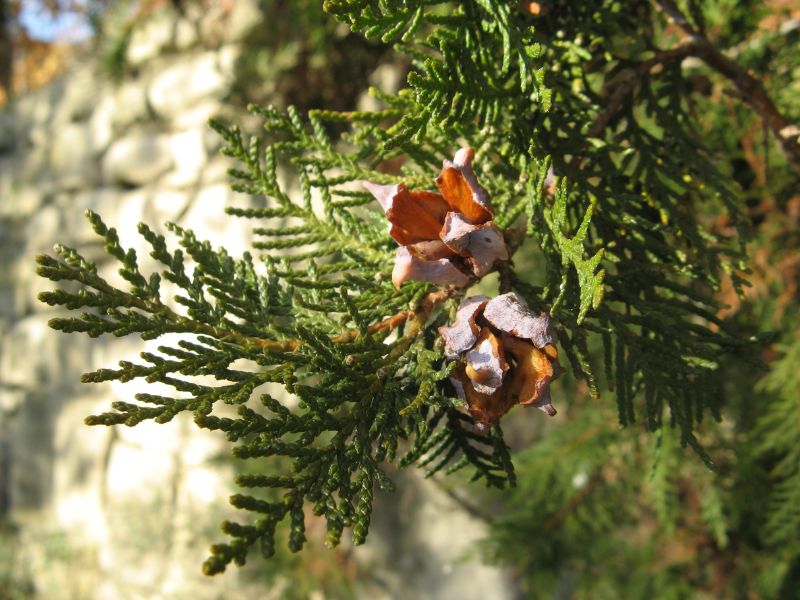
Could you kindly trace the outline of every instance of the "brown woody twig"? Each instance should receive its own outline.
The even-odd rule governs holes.
[[[659,7],[688,37],[689,41],[684,45],[692,51],[688,54],[704,61],[708,66],[732,82],[743,100],[755,110],[776,138],[789,162],[800,170],[800,127],[790,122],[778,109],[769,96],[762,82],[742,67],[722,53],[717,47],[713,45],[703,33],[695,29],[672,0],[654,0]]]

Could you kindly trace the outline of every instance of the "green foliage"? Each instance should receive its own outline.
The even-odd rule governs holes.
[[[41,294],[43,302],[86,312],[50,322],[55,329],[97,335],[183,336],[134,362],[85,374],[87,383],[142,378],[174,387],[175,397],[144,394],[86,422],[107,425],[169,420],[182,411],[192,412],[197,426],[224,432],[241,460],[269,458],[276,469],[240,476],[232,504],[248,513],[248,523],[224,523],[230,542],[214,546],[204,571],[217,574],[231,562],[244,564],[251,546],[273,556],[276,529],[284,522],[291,551],[304,547],[307,511],[326,520],[328,545],[335,546],[348,526],[357,545],[367,537],[375,488],[393,489],[382,465],[387,462],[426,467],[430,475],[474,468],[473,478],[497,488],[520,481],[497,525],[492,556],[542,576],[529,586],[552,590],[579,571],[600,564],[593,580],[575,583],[585,597],[684,597],[726,568],[732,528],[743,527],[750,510],[727,508],[747,482],[726,471],[736,436],[703,421],[723,419],[731,365],[749,373],[762,364],[753,350],[762,327],[723,316],[720,289],[735,298],[744,294],[748,214],[728,166],[715,158],[728,134],[714,125],[705,140],[695,110],[695,81],[680,64],[693,49],[673,47],[661,13],[649,2],[561,3],[541,17],[522,10],[516,2],[329,0],[324,9],[370,39],[393,43],[411,61],[408,88],[393,96],[372,90],[384,107],[374,112],[251,108],[265,124],[260,137],[212,122],[238,166],[230,171],[233,189],[256,198],[256,207],[229,207],[230,215],[254,220],[257,256],[234,257],[170,223],[178,248],[143,224],[139,227],[161,272],[141,273],[135,251],[121,248],[117,234],[91,212],[89,218],[128,287],[115,288],[76,250],[58,246],[58,258],[39,256],[40,275],[78,285]],[[412,189],[429,188],[441,164],[460,144],[474,147],[479,180],[491,194],[497,220],[519,254],[499,269],[499,292],[518,291],[535,310],[551,310],[571,372],[586,384],[592,404],[576,394],[568,422],[518,457],[518,478],[500,427],[478,436],[451,387],[436,330],[468,289],[438,293],[431,285],[410,283],[397,290],[389,283],[394,244],[361,181],[405,183]],[[785,365],[762,385],[778,396],[759,426],[769,433],[761,451],[747,446],[742,453],[763,486],[769,470],[776,481],[765,540],[779,544],[798,528],[797,453],[791,442],[797,396],[782,391],[798,356],[790,349]],[[713,562],[687,579],[652,575],[651,564],[675,531],[689,501],[696,529],[710,540]],[[709,467],[722,461],[720,481],[680,452],[690,445]],[[704,557],[681,546],[672,573]],[[616,397],[617,421],[628,430],[612,429],[605,389]],[[298,404],[262,390],[265,384],[280,385]],[[703,23],[711,17],[689,2],[691,19]],[[775,452],[781,457],[765,472],[760,456]],[[540,266],[532,273],[518,267],[533,256]],[[778,590],[792,557],[773,576]],[[278,181],[296,182],[299,194],[289,194]],[[748,531],[741,538],[752,544],[762,536]],[[214,376],[216,386],[195,377]]]
[[[538,104],[538,110],[546,114],[551,102],[551,92],[544,84],[544,71],[540,57],[543,48],[537,41],[534,28],[520,18],[514,3],[483,1],[452,3],[439,0],[387,3],[371,1],[330,0],[324,3],[327,10],[356,30],[363,30],[367,38],[403,42],[397,49],[411,57],[414,68],[407,78],[414,97],[413,110],[406,110],[387,143],[393,147],[412,139],[418,145],[433,126],[449,128],[477,118],[484,125],[502,125],[505,114],[517,116],[530,112],[531,99]]]
[[[707,79],[715,74],[696,64],[680,71],[693,81],[685,101],[692,108],[698,135],[719,158],[715,165],[725,177],[740,184],[741,205],[756,225],[750,267],[754,288],[743,305],[731,284],[724,285],[723,301],[734,306],[716,314],[742,337],[772,328],[781,331],[782,345],[770,348],[771,337],[761,336],[753,356],[773,357],[772,370],[756,387],[755,383],[764,373],[745,355],[718,364],[724,380],[719,390],[721,426],[700,438],[708,458],[716,465],[715,474],[701,472],[677,450],[680,439],[661,427],[653,440],[630,439],[630,430],[602,435],[593,429],[597,406],[575,405],[566,424],[515,458],[519,484],[490,530],[490,555],[494,561],[519,567],[524,585],[534,596],[556,594],[577,598],[719,598],[723,597],[794,598],[798,584],[797,455],[798,382],[796,257],[799,239],[796,206],[797,174],[769,141],[752,109],[740,103],[721,103],[718,99],[727,82]],[[778,105],[792,119],[798,116],[797,96],[782,92],[797,86],[797,77],[781,65],[796,61],[798,36],[753,31],[764,8],[741,2],[702,2],[707,28],[722,31],[742,62],[759,73],[771,73],[766,86],[781,98]],[[714,229],[732,231],[730,215],[711,203],[697,204],[692,216],[699,222],[724,224]],[[609,339],[604,337],[603,348],[590,347],[594,356],[609,359]],[[624,370],[606,371],[606,381],[626,376]],[[603,464],[586,472],[587,456]],[[644,401],[652,401],[645,386]]]
[[[681,461],[679,439],[668,429],[661,430],[653,439],[645,440],[637,432],[613,430],[602,411],[591,413],[584,404],[582,413],[570,421],[569,427],[558,427],[545,440],[517,455],[517,467],[521,475],[519,486],[503,498],[504,508],[492,524],[491,539],[486,551],[489,558],[515,566],[522,575],[524,590],[533,597],[554,595],[558,590],[571,598],[694,598],[693,591],[712,588],[720,570],[726,568],[720,552],[727,544],[726,533],[729,524],[726,505],[713,486],[714,475],[697,463],[686,472],[679,468]],[[717,597],[731,597],[739,585],[749,587],[745,573],[733,572]]]
[[[257,137],[245,140],[238,129],[212,124],[226,141],[226,153],[242,162],[243,170],[231,170],[234,189],[270,199],[262,208],[230,209],[232,215],[276,221],[276,227],[255,227],[256,248],[269,251],[258,264],[249,253],[237,260],[174,224],[168,225],[181,247],[171,252],[165,238],[142,224],[138,227],[163,271],[145,275],[140,271],[135,250],[121,248],[117,233],[91,211],[87,216],[108,253],[117,260],[128,289],[113,288],[76,249],[56,246],[60,260],[40,255],[38,273],[55,281],[75,281],[82,286],[77,292],[58,290],[41,294],[42,302],[74,309],[99,309],[76,317],[52,319],[51,327],[66,332],[82,332],[91,336],[139,334],[145,340],[169,334],[186,334],[177,344],[158,346],[158,353],[143,352],[141,363],[121,362],[118,369],[102,369],[83,375],[83,382],[127,381],[137,378],[165,383],[176,391],[175,397],[140,392],[137,404],[115,402],[114,411],[87,418],[87,424],[134,425],[146,419],[166,423],[182,411],[191,412],[198,426],[225,432],[237,458],[284,457],[291,459],[291,473],[240,477],[237,483],[245,489],[282,489],[283,495],[269,502],[245,492],[231,497],[232,505],[255,514],[253,524],[225,523],[223,529],[234,541],[214,546],[204,569],[209,574],[222,571],[229,562],[244,563],[250,546],[258,543],[265,557],[273,554],[276,524],[289,520],[289,548],[297,552],[305,542],[304,524],[305,506],[328,522],[327,544],[336,546],[345,527],[353,526],[354,543],[363,543],[368,528],[374,487],[393,488],[380,463],[394,460],[399,439],[417,438],[411,455],[427,457],[423,464],[453,470],[472,464],[489,485],[502,486],[513,473],[505,444],[496,435],[485,439],[468,431],[470,420],[454,411],[450,388],[440,384],[449,371],[440,352],[431,352],[436,329],[421,327],[429,315],[421,308],[430,286],[412,283],[397,292],[385,274],[392,257],[383,227],[371,211],[356,213],[367,193],[347,186],[351,181],[387,177],[335,152],[319,117],[312,115],[309,129],[294,111],[259,110],[273,143],[265,148]],[[277,184],[277,163],[292,163],[303,192],[292,200]],[[255,390],[268,382],[281,384],[299,400],[298,411],[291,411],[275,398]],[[391,327],[370,331],[370,325],[403,310],[410,313],[401,335],[390,342]],[[236,419],[212,414],[218,404],[235,406]],[[181,290],[170,300],[161,291],[164,280]],[[218,386],[192,380],[205,374],[215,377]],[[428,422],[424,419],[429,407],[435,411]],[[448,418],[431,436],[444,414]],[[432,324],[445,323],[441,314]]]
[[[599,249],[590,259],[584,259],[584,242],[586,238],[595,204],[589,206],[574,237],[569,238],[564,235],[562,228],[568,225],[567,204],[568,194],[564,180],[556,191],[552,208],[543,210],[555,245],[561,253],[563,266],[573,265],[578,278],[580,295],[579,310],[576,323],[581,324],[590,308],[599,309],[604,293],[603,282],[605,270],[598,270],[598,266],[603,256],[603,248]],[[564,296],[560,295],[553,304],[552,312],[557,315]],[[560,290],[566,292],[568,285],[566,278],[563,278]]]
[[[800,556],[800,486],[800,449],[797,442],[797,433],[800,429],[800,373],[797,368],[800,363],[800,342],[795,335],[790,345],[782,347],[784,355],[774,363],[771,373],[761,381],[757,391],[769,394],[775,397],[758,423],[761,442],[759,454],[775,461],[770,473],[776,482],[769,501],[764,537],[771,544],[787,544],[793,556]]]

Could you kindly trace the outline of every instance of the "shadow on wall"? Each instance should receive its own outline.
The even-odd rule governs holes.
[[[371,42],[330,17],[323,9],[323,3],[313,0],[275,3],[268,0],[261,0],[260,5],[262,11],[271,15],[262,25],[251,30],[244,39],[249,51],[241,54],[235,66],[236,74],[233,94],[243,104],[272,102],[282,107],[292,105],[302,111],[312,109],[353,110],[370,84],[383,89],[397,89],[406,76],[409,63],[392,64],[390,69],[376,70],[393,54],[388,45],[375,41]]]

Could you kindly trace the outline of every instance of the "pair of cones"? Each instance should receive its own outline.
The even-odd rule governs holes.
[[[389,222],[389,233],[399,243],[392,278],[396,287],[409,280],[462,287],[489,273],[497,260],[508,260],[509,256],[502,232],[493,221],[494,214],[486,191],[477,181],[471,165],[474,154],[471,148],[461,148],[452,161],[445,160],[442,171],[435,181],[439,193],[431,191],[411,191],[404,184],[384,185],[365,182],[365,186],[378,200]],[[461,302],[454,325],[440,328],[447,358],[458,361],[450,379],[460,397],[467,402],[469,411],[480,430],[496,422],[516,404],[537,407],[552,416],[557,414],[551,403],[550,382],[562,373],[555,345],[557,341],[550,317],[545,312],[536,317],[517,294],[512,292],[492,299],[485,296],[472,296]]]

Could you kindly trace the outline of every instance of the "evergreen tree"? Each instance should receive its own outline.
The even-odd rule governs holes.
[[[162,271],[142,274],[135,251],[121,247],[116,231],[91,212],[88,219],[128,285],[115,288],[75,249],[56,246],[57,257],[39,256],[39,274],[66,285],[41,295],[43,302],[85,312],[50,322],[58,331],[150,338],[183,333],[181,341],[141,355],[142,360],[84,374],[86,383],[139,378],[172,386],[175,396],[138,394],[136,404],[116,402],[112,411],[87,418],[90,426],[163,422],[189,411],[199,427],[225,432],[237,459],[271,457],[275,471],[241,474],[232,504],[244,511],[243,521],[222,524],[231,540],[213,546],[204,568],[209,575],[246,561],[251,546],[273,555],[277,525],[287,522],[289,549],[302,549],[307,511],[327,519],[327,544],[335,546],[347,527],[357,545],[366,539],[375,488],[392,489],[384,464],[419,465],[432,474],[467,470],[471,479],[501,490],[486,498],[506,506],[494,523],[486,556],[518,567],[529,590],[564,590],[578,597],[686,597],[702,589],[713,597],[735,596],[744,588],[768,597],[790,596],[800,574],[800,479],[796,286],[780,302],[746,299],[768,314],[724,311],[723,304],[747,297],[747,279],[760,280],[747,241],[774,253],[779,238],[797,247],[796,174],[800,161],[797,89],[798,29],[758,34],[758,11],[739,1],[542,3],[493,0],[327,0],[325,11],[376,43],[390,44],[409,61],[408,87],[393,96],[372,90],[384,107],[374,112],[251,108],[265,123],[259,135],[212,122],[240,167],[230,172],[235,190],[258,198],[258,208],[229,207],[230,216],[254,220],[254,253],[235,258],[173,224],[174,242],[138,225]],[[463,299],[479,293],[494,297],[514,292],[534,313],[549,312],[567,372],[552,388],[558,423],[527,449],[511,453],[499,423],[476,410],[473,397],[461,398],[450,378],[464,355],[451,353],[439,329],[453,324]],[[493,208],[473,227],[497,228],[507,255],[478,270],[475,249],[451,258],[423,257],[410,239],[396,252],[404,224],[394,218],[391,237],[371,191],[407,189],[382,202],[407,202],[412,219],[425,217],[419,200],[459,147],[474,148],[474,177],[463,175],[472,193],[484,187]],[[445,261],[465,280],[391,281],[403,251],[426,263]],[[762,124],[770,177],[756,185],[745,176],[758,167],[736,159],[747,154],[742,123]],[[752,390],[777,309],[788,324],[782,357],[754,396]],[[296,411],[255,390],[264,383],[279,383],[300,400]],[[762,197],[796,220],[760,223],[752,209]],[[515,408],[501,423],[547,419]],[[521,379],[524,361],[514,357],[506,389]],[[289,174],[303,193],[292,198],[278,181]],[[775,66],[771,91],[756,74]],[[720,91],[731,95],[729,115],[718,109]],[[506,350],[516,347],[494,328]],[[194,378],[213,375],[217,386]],[[234,405],[235,417],[218,409]]]

